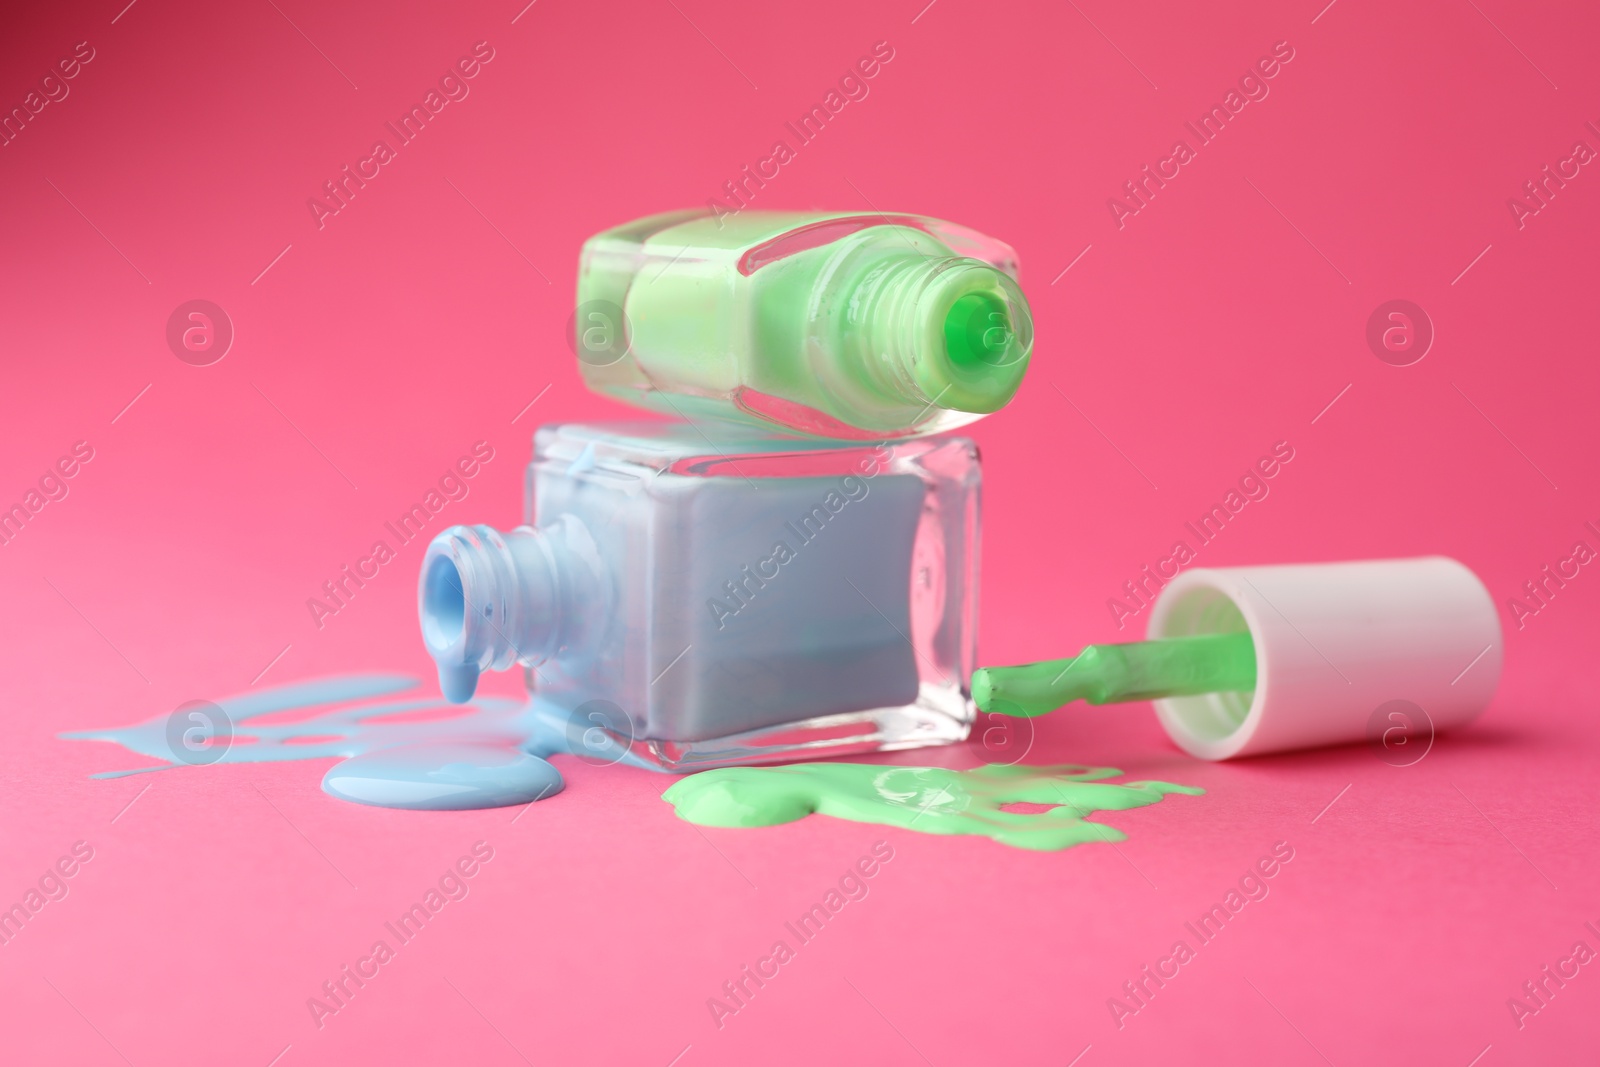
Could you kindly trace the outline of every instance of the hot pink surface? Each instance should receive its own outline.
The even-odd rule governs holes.
[[[0,1060],[89,1064],[581,1063],[706,1064],[1560,1063],[1595,1045],[1600,969],[1588,964],[1520,1028],[1506,1002],[1600,927],[1593,653],[1600,580],[1586,565],[1535,615],[1515,621],[1505,603],[1599,524],[1593,345],[1600,172],[1586,164],[1520,225],[1507,200],[1600,136],[1595,9],[1579,3],[1157,5],[820,2],[780,8],[715,0],[348,5],[101,0],[8,14],[0,102],[9,111],[81,40],[95,56],[1,153],[0,505],[15,503],[79,440],[95,457],[0,553],[5,741],[0,751],[0,903],[10,903],[80,839],[95,857],[0,953]],[[410,813],[350,806],[319,792],[324,763],[190,768],[103,782],[88,774],[149,762],[58,731],[125,724],[265,684],[355,670],[429,671],[414,624],[416,542],[319,628],[305,604],[480,439],[497,455],[435,522],[515,523],[535,424],[627,414],[583,390],[564,339],[579,241],[622,220],[719,196],[880,40],[894,50],[869,87],[755,195],[755,206],[913,211],[958,221],[1016,244],[1039,327],[1034,370],[1012,407],[974,428],[988,466],[981,658],[1008,663],[1143,634],[1141,616],[1119,630],[1106,603],[1279,440],[1296,456],[1196,561],[1213,565],[1447,553],[1475,567],[1505,611],[1507,660],[1500,696],[1477,724],[1400,769],[1360,747],[1210,766],[1179,755],[1143,707],[1068,710],[1042,721],[1029,762],[1085,761],[1209,790],[1107,818],[1131,839],[1046,855],[818,818],[760,832],[693,828],[658,798],[669,778],[560,760],[567,791],[524,812]],[[495,851],[470,888],[320,1029],[305,1004],[477,840]],[[896,852],[870,887],[719,1030],[706,1006],[879,839]],[[306,204],[481,40],[495,56],[427,128],[320,229]],[[1269,887],[1120,1029],[1107,1005],[1280,840],[1295,851]],[[1120,228],[1107,204],[1281,40],[1294,50],[1269,87]],[[170,312],[194,297],[223,306],[237,338],[215,366],[180,363],[164,340]],[[1366,345],[1369,313],[1395,297],[1424,307],[1438,336],[1420,363],[1387,366]],[[899,759],[973,764],[968,749]]]

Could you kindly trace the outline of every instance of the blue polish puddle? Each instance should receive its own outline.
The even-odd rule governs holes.
[[[351,757],[329,770],[322,782],[323,791],[339,798],[363,804],[417,810],[460,810],[531,803],[561,790],[564,783],[558,771],[546,760],[513,747],[458,743],[406,745]]]
[[[612,737],[591,729],[575,737],[569,714],[542,702],[481,696],[459,706],[437,697],[379,700],[419,687],[418,679],[405,675],[373,673],[340,676],[277,686],[216,701],[227,721],[196,720],[212,735],[231,738],[197,756],[175,743],[173,721],[184,709],[125,727],[62,733],[61,738],[109,741],[142,755],[166,761],[163,766],[96,773],[91,778],[110,779],[189,764],[256,763],[343,757],[323,778],[323,791],[341,799],[369,805],[416,810],[460,810],[522,804],[552,796],[563,788],[563,778],[547,757],[581,750],[591,762],[646,765]],[[276,712],[326,709],[293,723],[261,723],[253,721]]]

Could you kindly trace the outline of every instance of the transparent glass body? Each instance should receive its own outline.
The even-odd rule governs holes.
[[[587,385],[604,394],[678,417],[728,419],[793,433],[854,441],[910,436],[952,429],[1001,408],[1016,394],[1031,356],[1034,332],[1028,304],[1017,283],[1017,258],[1010,246],[949,222],[904,215],[744,211],[721,219],[701,212],[680,212],[643,219],[589,238],[580,256],[572,341]]]
[[[466,700],[481,670],[524,666],[537,702],[595,722],[647,764],[673,771],[945,743],[964,739],[975,714],[967,683],[974,665],[980,493],[979,455],[970,440],[950,438],[873,445],[779,439],[727,425],[708,439],[684,424],[543,427],[528,474],[527,525],[502,533],[483,526],[450,528],[435,539],[424,558],[420,602],[424,636],[448,697]]]

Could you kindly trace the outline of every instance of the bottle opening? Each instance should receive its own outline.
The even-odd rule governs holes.
[[[463,638],[465,619],[465,599],[463,582],[455,563],[445,555],[433,558],[425,577],[422,619],[425,637],[431,647],[444,648],[456,643]]]
[[[891,337],[907,378],[924,403],[951,411],[983,414],[998,410],[1011,400],[1027,370],[1033,343],[1033,327],[1026,299],[1011,277],[977,261],[957,258],[919,264],[907,275],[915,294],[901,302],[905,317],[894,323],[895,333]]]
[[[1013,334],[1013,326],[1005,303],[995,295],[987,292],[969,292],[956,300],[947,313],[944,324],[944,335],[947,354],[951,361],[960,366],[970,366],[979,363],[993,365],[1004,359]]]

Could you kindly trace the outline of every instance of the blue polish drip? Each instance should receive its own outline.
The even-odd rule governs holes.
[[[521,804],[553,796],[564,784],[548,756],[578,754],[593,764],[623,763],[649,768],[626,743],[573,722],[569,713],[545,701],[479,696],[462,705],[437,698],[379,699],[417,688],[419,680],[402,674],[351,674],[283,685],[216,701],[231,723],[231,742],[212,763],[259,763],[343,757],[323,778],[323,790],[340,799],[365,804],[415,810],[459,810]],[[172,749],[166,714],[130,726],[62,733],[61,738],[110,741],[136,753],[167,762],[162,766],[96,773],[91,778],[108,779],[166,769],[192,762]],[[295,723],[263,724],[250,721],[277,711],[327,709]]]
[[[439,668],[439,682],[442,694],[451,704],[460,704],[469,701],[475,691],[480,671],[475,664],[453,666],[441,664]]]

